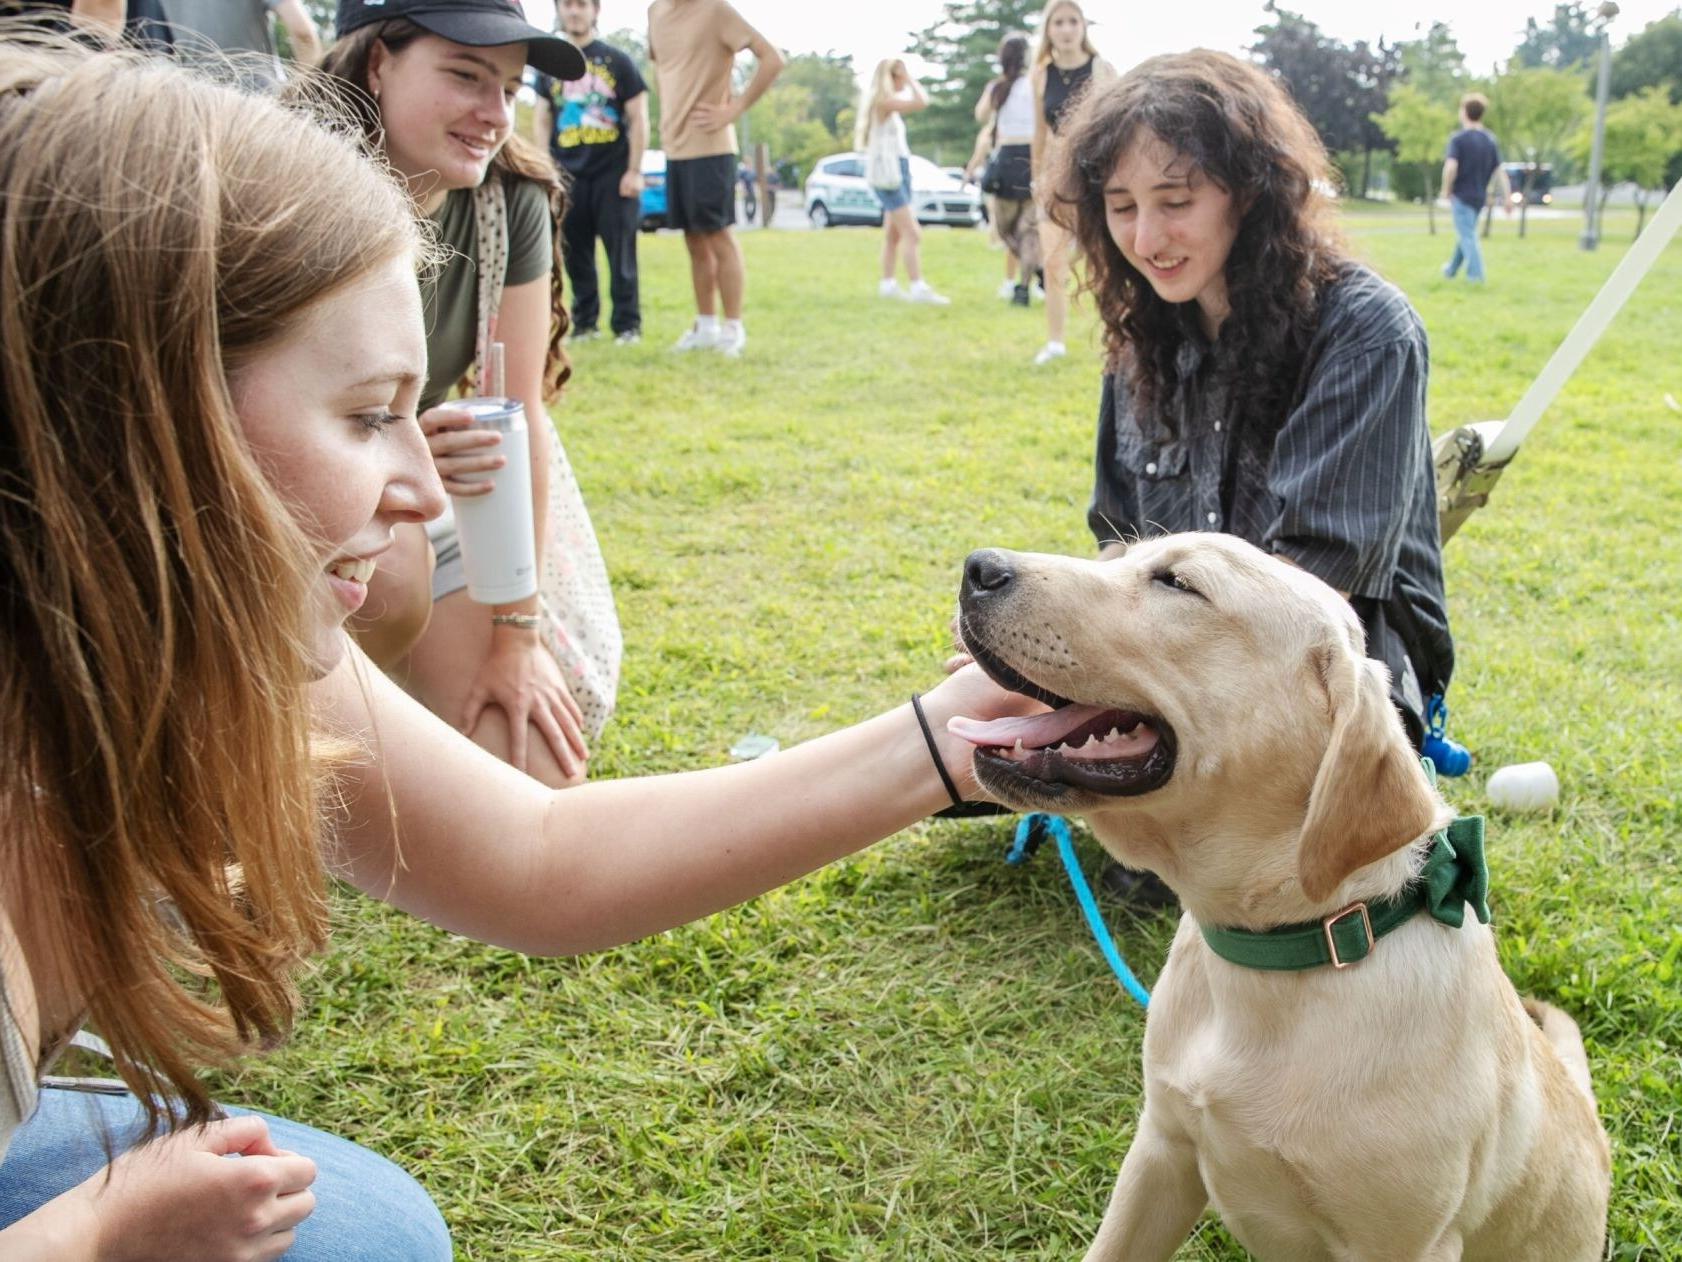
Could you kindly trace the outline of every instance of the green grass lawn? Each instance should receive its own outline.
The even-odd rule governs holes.
[[[585,960],[538,961],[459,940],[349,894],[340,900],[336,948],[305,983],[309,1006],[291,1048],[220,1084],[224,1097],[326,1126],[393,1156],[427,1184],[468,1259],[1075,1258],[1095,1228],[1139,1110],[1141,1015],[1109,977],[1050,854],[1022,870],[1002,864],[1006,824],[925,824],[750,906]],[[595,774],[613,777],[715,765],[749,731],[793,742],[894,705],[937,678],[963,556],[979,545],[1090,553],[1084,522],[1099,372],[1089,313],[1076,313],[1067,361],[1035,371],[1044,318],[994,299],[1001,259],[980,233],[929,231],[926,271],[954,304],[929,310],[875,299],[876,231],[748,233],[750,348],[740,363],[668,353],[690,312],[687,266],[677,237],[643,239],[644,344],[583,346],[558,419],[613,570],[627,647],[619,713],[596,750]],[[1560,1003],[1583,1024],[1616,1163],[1609,1257],[1658,1261],[1682,1250],[1682,942],[1681,767],[1682,418],[1664,400],[1682,396],[1682,242],[1667,254],[1541,426],[1495,496],[1448,548],[1449,595],[1459,652],[1452,731],[1477,754],[1475,774],[1446,788],[1460,808],[1484,811],[1483,776],[1500,764],[1546,758],[1563,782],[1562,804],[1549,818],[1491,816],[1492,904],[1504,963],[1520,989]],[[1432,428],[1505,415],[1628,243],[1633,217],[1612,214],[1599,252],[1578,251],[1576,218],[1496,224],[1483,290],[1439,277],[1452,240],[1409,211],[1351,215],[1354,249],[1411,294],[1432,336]],[[1113,917],[1122,950],[1148,983],[1162,963],[1172,924]],[[1207,1218],[1182,1259],[1244,1257]]]

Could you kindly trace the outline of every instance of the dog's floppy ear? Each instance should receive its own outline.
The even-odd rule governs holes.
[[[1326,684],[1331,714],[1331,737],[1316,775],[1299,844],[1298,875],[1305,894],[1314,901],[1324,899],[1353,872],[1405,846],[1427,833],[1436,819],[1437,799],[1388,696],[1385,669],[1360,653],[1340,646],[1318,649],[1315,664]]]

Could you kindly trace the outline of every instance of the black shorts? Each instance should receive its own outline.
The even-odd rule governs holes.
[[[668,160],[666,179],[667,203],[667,226],[690,232],[709,233],[723,230],[735,223],[735,191],[739,161],[733,153],[696,158]]]

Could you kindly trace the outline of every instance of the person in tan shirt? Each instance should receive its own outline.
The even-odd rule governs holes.
[[[668,223],[683,230],[690,260],[697,315],[693,325],[676,343],[677,351],[714,349],[729,357],[739,357],[747,341],[742,319],[746,269],[732,230],[738,153],[734,122],[769,88],[785,64],[784,57],[725,0],[656,0],[649,8],[649,54],[655,65],[660,99],[660,139],[667,158]],[[731,72],[737,52],[751,50],[758,64],[754,75],[741,94],[733,94]]]

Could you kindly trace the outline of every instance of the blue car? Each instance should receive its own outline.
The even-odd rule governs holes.
[[[653,232],[664,226],[667,217],[666,160],[664,152],[658,149],[649,149],[644,153],[640,169],[645,183],[640,198],[639,227],[646,232]]]

